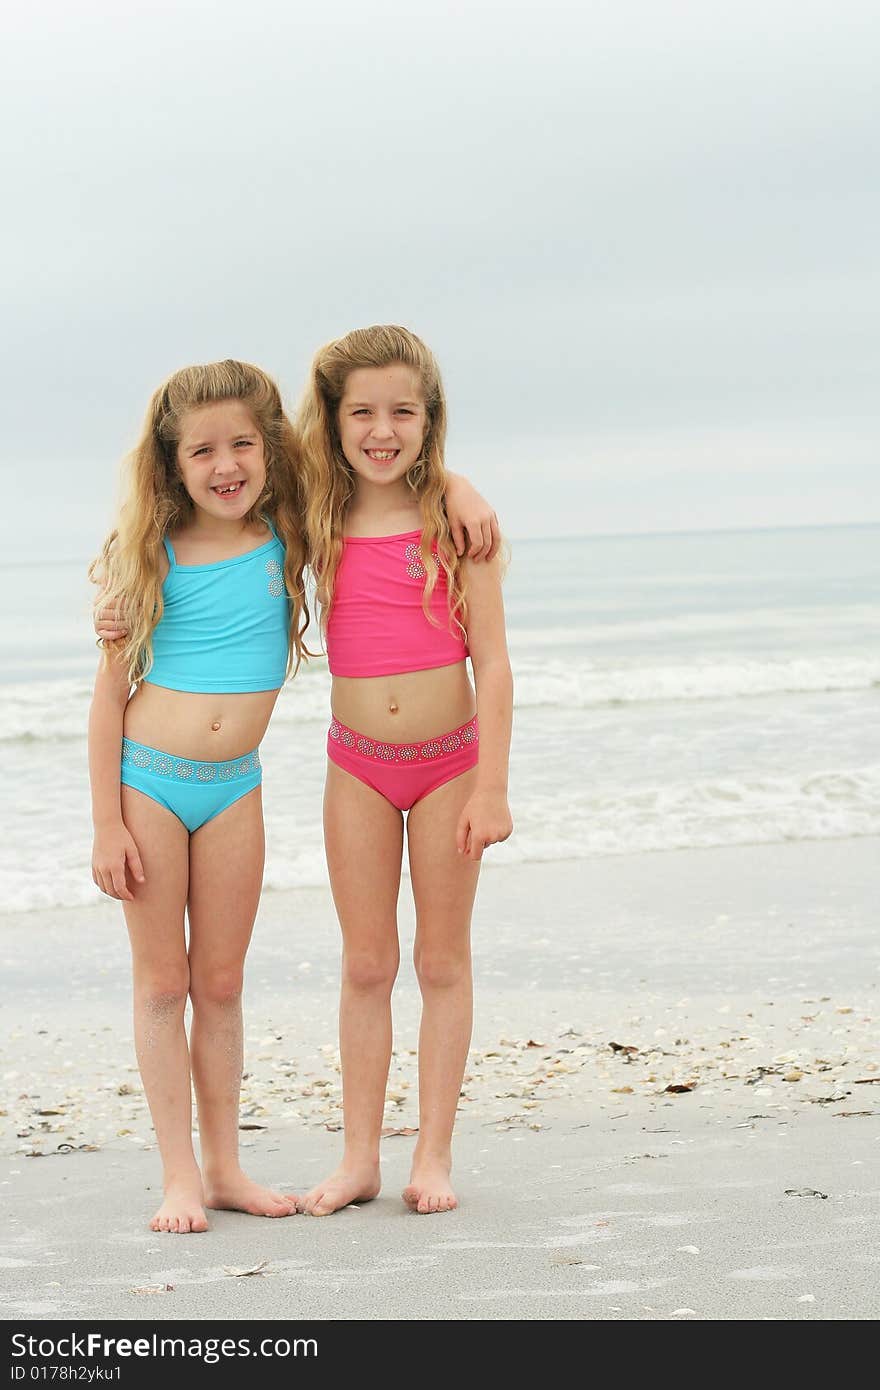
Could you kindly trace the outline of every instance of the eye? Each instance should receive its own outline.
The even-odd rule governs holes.
[[[247,439],[243,439],[235,442],[235,448],[247,448],[253,446],[254,441]]]
[[[201,454],[209,452],[209,446],[202,446],[193,452],[193,457],[197,457]]]
[[[399,408],[398,413],[405,415],[414,415],[415,413],[412,409],[408,408]]]
[[[368,414],[369,412],[368,408],[364,407],[361,407],[354,410],[352,414],[357,415]]]

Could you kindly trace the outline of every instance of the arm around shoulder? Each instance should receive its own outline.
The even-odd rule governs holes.
[[[454,546],[459,557],[464,556],[466,551],[471,561],[490,560],[498,553],[501,541],[500,528],[496,512],[466,478],[446,470],[447,485],[445,497],[447,517]]]

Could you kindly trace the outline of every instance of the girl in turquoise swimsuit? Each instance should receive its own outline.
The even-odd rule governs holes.
[[[123,903],[133,960],[135,1049],[163,1164],[164,1200],[150,1222],[152,1230],[185,1233],[207,1230],[206,1209],[228,1208],[265,1216],[291,1216],[298,1200],[253,1182],[239,1167],[238,1106],[243,1056],[241,997],[244,963],[260,895],[264,854],[259,746],[285,676],[308,653],[303,640],[309,617],[302,584],[306,554],[301,524],[304,508],[297,444],[274,382],[254,365],[228,361],[178,370],[152,397],[141,439],[131,457],[127,499],[91,574],[102,589],[103,611],[125,615],[126,628],[115,628],[112,616],[98,626],[106,647],[97,675],[88,728],[94,829],[93,878],[99,889]],[[192,1087],[198,1107],[201,1164],[192,1145]],[[459,494],[472,511],[475,494],[463,483]],[[193,1010],[189,1039],[183,1021],[188,997]]]
[[[296,445],[275,384],[257,367],[231,361],[178,371],[153,395],[141,440],[131,456],[128,498],[92,572],[108,602],[123,606],[130,632],[107,649],[98,671],[88,728],[94,826],[93,879],[106,894],[122,900],[133,954],[135,1049],[164,1167],[164,1200],[150,1223],[153,1230],[183,1233],[207,1230],[206,1208],[231,1208],[265,1216],[288,1216],[296,1210],[293,1198],[259,1185],[241,1172],[238,1156],[238,1101],[242,1063],[241,993],[244,961],[257,909],[264,863],[259,745],[290,663],[304,656],[305,609]],[[197,1096],[202,1168],[193,1150],[191,1083]],[[192,1001],[192,1026],[187,1041],[183,1010]]]

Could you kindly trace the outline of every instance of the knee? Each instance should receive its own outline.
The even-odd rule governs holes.
[[[418,980],[422,989],[451,989],[470,979],[471,965],[470,952],[467,948],[459,950],[451,947],[421,947],[417,944],[414,951],[414,964]]]
[[[364,951],[345,951],[343,963],[343,978],[346,984],[359,991],[371,992],[390,993],[396,978],[399,962],[399,954],[396,950],[384,952]]]
[[[186,969],[180,968],[161,973],[139,981],[136,986],[136,998],[152,1017],[158,1019],[172,1018],[183,1015],[189,991],[189,975]]]
[[[234,1006],[240,1001],[243,985],[243,968],[239,965],[234,966],[220,966],[205,970],[193,971],[191,986],[191,992],[194,1004],[214,1006],[219,1008]]]

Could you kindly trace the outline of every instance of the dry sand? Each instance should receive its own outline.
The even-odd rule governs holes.
[[[877,1036],[876,840],[866,839],[617,857],[486,870],[474,929],[477,1018],[456,1138],[457,1213],[418,1218],[400,1202],[417,1118],[415,1064],[417,993],[410,965],[403,967],[395,996],[396,1051],[389,1084],[382,1197],[329,1218],[273,1221],[215,1212],[208,1235],[156,1236],[145,1225],[159,1199],[159,1163],[132,1051],[126,938],[116,906],[5,917],[0,946],[7,986],[2,1035],[3,1112],[1,1138],[3,1319],[791,1319],[864,1319],[878,1315],[880,1064]],[[335,1161],[341,1137],[335,1025],[338,937],[327,892],[306,890],[265,896],[248,965],[242,1125],[243,1159],[254,1177],[303,1191]],[[412,920],[403,885],[402,938],[411,941]]]

